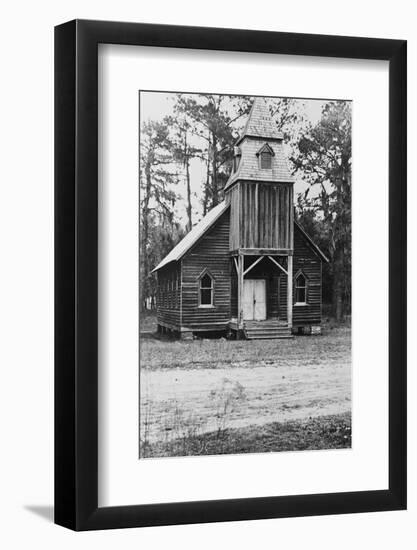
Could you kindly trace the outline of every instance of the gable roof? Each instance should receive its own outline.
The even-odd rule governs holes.
[[[219,218],[227,209],[230,206],[224,201],[210,210],[202,219],[168,254],[151,272],[155,272],[171,262],[180,260]]]
[[[324,254],[321,250],[314,242],[311,238],[304,230],[298,222],[294,221],[294,225],[297,227],[308,242],[312,248],[316,253],[324,262],[328,263],[330,261],[329,260]]]
[[[253,103],[244,129],[236,144],[238,145],[245,137],[254,137],[274,139],[283,139],[283,134],[277,130],[277,126],[273,121],[267,104],[265,99],[261,97],[256,97]]]
[[[264,145],[260,148],[256,154],[258,156],[263,153],[265,152],[269,152],[273,156],[275,156],[275,154],[272,148],[268,143],[264,143]]]
[[[152,271],[153,273],[172,262],[180,260],[215,223],[228,208],[229,204],[224,201],[209,211],[202,219],[168,254]],[[298,222],[294,221],[295,225],[306,239],[312,248],[316,253],[324,262],[329,263],[328,259],[321,250],[304,230]]]

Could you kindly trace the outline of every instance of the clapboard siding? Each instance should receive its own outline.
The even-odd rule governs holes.
[[[307,278],[307,306],[301,306],[294,305],[293,310],[293,325],[298,326],[305,324],[319,324],[321,321],[321,296],[322,292],[321,285],[321,260],[313,250],[309,243],[300,230],[296,226],[294,233],[294,278],[300,269]],[[295,299],[295,280],[294,282],[294,301]]]
[[[231,317],[235,319],[237,319],[238,315],[238,280],[236,270],[233,266],[232,268],[231,285]]]
[[[239,212],[239,194],[240,184],[236,184],[226,195],[226,202],[230,203],[230,227],[229,244],[230,250],[234,250],[238,249],[240,244],[239,237],[240,233],[239,228],[240,219]]]
[[[237,317],[237,279],[236,272],[229,250],[229,235],[231,211],[227,210],[211,228],[180,261],[168,265],[158,272],[157,312],[159,321],[178,329],[182,327],[196,330],[225,329],[230,319]],[[301,231],[295,225],[294,232],[294,258],[293,269],[294,279],[300,269],[307,278],[307,306],[293,305],[293,326],[300,326],[321,323],[321,260]],[[249,271],[245,278],[261,278],[266,280],[266,293],[267,317],[287,321],[287,276],[266,257]],[[214,308],[199,308],[199,277],[207,268],[214,280]],[[257,257],[247,255],[244,267],[246,270]],[[287,266],[287,257],[274,256],[286,270]],[[293,295],[295,304],[295,279]]]
[[[157,318],[158,322],[173,326],[179,328],[181,324],[181,262],[176,262],[168,265],[158,271],[158,289],[156,298],[157,314]]]
[[[293,273],[294,277],[293,298],[293,304],[295,304],[296,295],[295,292],[295,277],[300,269],[307,278],[307,305],[303,306],[299,305],[293,305],[293,326],[299,326],[315,324],[320,324],[321,320],[321,296],[322,292],[321,283],[321,273],[322,265],[321,260],[313,250],[305,237],[299,229],[295,225],[294,230],[294,252]],[[279,303],[279,318],[287,321],[287,278],[284,273],[280,276],[279,289],[280,296]]]
[[[229,211],[226,211],[210,229],[182,259],[182,325],[191,329],[214,328],[226,327],[231,317],[231,261],[229,253],[229,232],[230,222]],[[210,308],[199,307],[199,277],[206,268],[214,280],[214,307]]]

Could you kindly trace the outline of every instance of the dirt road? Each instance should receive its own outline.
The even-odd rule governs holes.
[[[241,360],[222,365],[222,361],[208,362],[206,369],[201,363],[194,369],[192,364],[171,368],[141,368],[141,438],[146,433],[146,438],[150,442],[166,439],[167,434],[178,437],[184,427],[197,429],[201,432],[217,430],[221,422],[225,422],[229,428],[257,425],[345,412],[351,409],[351,378],[350,347],[345,341],[342,350],[313,356],[305,354],[305,360],[299,357],[298,364],[269,358],[257,362]],[[301,342],[308,352],[309,340],[304,337]],[[290,349],[295,347],[295,340]]]

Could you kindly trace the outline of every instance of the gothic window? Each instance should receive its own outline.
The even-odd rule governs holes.
[[[199,278],[199,307],[212,307],[214,304],[214,282],[212,277],[207,271]]]
[[[301,272],[296,275],[295,280],[295,304],[303,304],[307,303],[307,282],[306,278],[302,272]]]

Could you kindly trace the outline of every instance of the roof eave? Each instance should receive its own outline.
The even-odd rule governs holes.
[[[294,223],[299,229],[303,235],[307,240],[313,248],[319,257],[320,256],[325,263],[329,263],[329,259],[327,257],[321,250],[314,242],[311,238],[297,221],[294,221]]]
[[[254,139],[259,140],[264,140],[265,142],[270,141],[283,141],[283,134],[279,133],[278,132],[276,136],[270,137],[254,134],[244,134],[238,138],[236,142],[235,141],[235,146],[237,146],[246,138]]]
[[[179,255],[168,262],[164,263],[163,259],[151,272],[152,273],[156,272],[165,267],[173,263],[173,262],[177,262],[181,260],[201,239],[207,232],[207,231],[211,229],[215,222],[227,211],[230,206],[229,204],[225,204],[224,208],[221,210],[219,212],[205,229],[203,233],[197,238],[196,238],[195,242],[191,243],[189,247],[180,252]]]
[[[269,184],[271,185],[276,184],[294,184],[295,180],[291,177],[282,179],[270,180],[260,178],[242,177],[237,176],[229,179],[225,186],[224,190],[227,190],[239,181],[244,182],[246,181],[251,182],[255,182]]]
[[[179,257],[178,259],[174,259],[160,266],[159,263],[155,268],[151,270],[151,274],[152,273],[159,271],[164,268],[171,265],[172,264],[177,262],[181,259]]]

